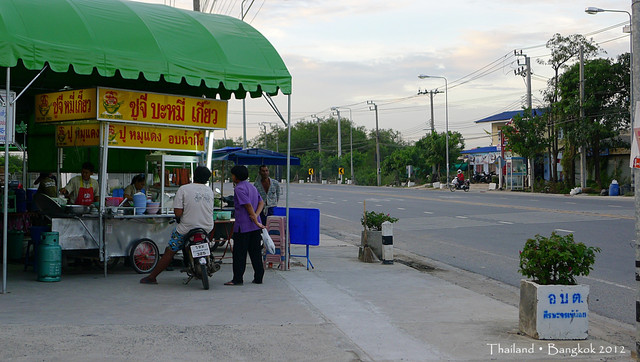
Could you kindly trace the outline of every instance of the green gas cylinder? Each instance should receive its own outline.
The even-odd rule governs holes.
[[[37,254],[37,267],[38,281],[51,282],[60,281],[61,277],[62,254],[62,250],[59,244],[59,232],[43,232]]]

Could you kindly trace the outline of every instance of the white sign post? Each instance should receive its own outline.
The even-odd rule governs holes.
[[[0,91],[1,102],[0,103],[0,144],[3,145],[6,143],[11,144],[15,143],[15,107],[10,107],[11,111],[10,117],[7,117],[6,110],[7,110],[6,103],[7,98],[6,95],[6,91]],[[10,100],[13,101],[17,95],[13,92],[10,92]]]

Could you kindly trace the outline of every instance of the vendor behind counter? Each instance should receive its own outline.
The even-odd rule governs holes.
[[[124,190],[124,198],[128,200],[128,204],[124,206],[133,206],[133,195],[140,192],[144,192],[145,183],[146,179],[144,174],[139,174],[134,176],[132,180],[130,185],[127,186]]]
[[[89,205],[99,200],[99,184],[97,180],[90,178],[94,171],[94,166],[89,162],[85,162],[82,166],[81,175],[73,177],[65,187],[59,191],[68,198],[70,203],[78,205]]]

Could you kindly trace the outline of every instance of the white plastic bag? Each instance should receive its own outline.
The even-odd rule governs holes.
[[[268,232],[266,228],[265,228],[263,229],[262,230],[262,239],[264,244],[266,248],[269,253],[274,254],[275,252],[275,245]]]

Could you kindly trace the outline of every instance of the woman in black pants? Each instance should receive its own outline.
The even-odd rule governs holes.
[[[261,231],[264,227],[260,222],[258,216],[264,207],[264,203],[257,190],[252,184],[247,181],[248,175],[248,169],[244,166],[236,166],[231,169],[231,178],[234,185],[234,196],[235,218],[233,233],[233,279],[224,285],[243,285],[243,277],[246,267],[246,257],[248,252],[254,271],[254,278],[252,282],[256,284],[261,284],[263,280],[264,270],[262,259]]]

